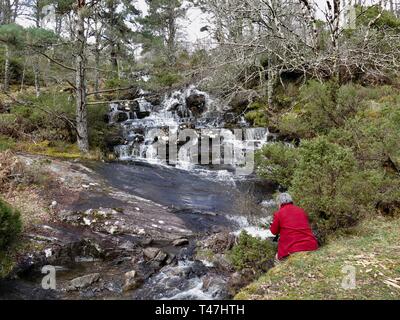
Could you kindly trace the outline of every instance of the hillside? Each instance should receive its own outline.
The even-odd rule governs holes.
[[[373,300],[400,299],[400,218],[387,219],[380,217],[365,221],[357,227],[350,230],[345,234],[335,236],[328,240],[328,244],[315,253],[301,253],[291,257],[286,261],[274,268],[237,294],[235,299],[242,300],[298,299],[303,300],[350,299],[369,299]],[[342,282],[346,274],[342,270],[347,266],[356,267],[356,288],[347,290],[343,289]]]

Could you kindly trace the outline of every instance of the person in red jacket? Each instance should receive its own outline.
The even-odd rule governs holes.
[[[279,235],[277,259],[282,260],[292,254],[297,252],[314,251],[318,249],[318,242],[311,229],[309,222],[307,213],[302,209],[294,205],[292,198],[288,193],[283,193],[278,196],[277,201],[280,208],[274,215],[273,221],[270,227],[270,231],[275,235]]]

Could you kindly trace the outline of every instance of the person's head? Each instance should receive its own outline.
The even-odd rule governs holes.
[[[284,205],[289,204],[293,204],[293,200],[290,194],[288,193],[281,193],[277,196],[276,201],[278,206],[281,207]]]

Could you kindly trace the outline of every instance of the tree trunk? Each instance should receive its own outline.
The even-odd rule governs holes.
[[[8,92],[9,90],[10,70],[10,50],[8,45],[5,45],[5,55],[4,74],[4,81],[3,88],[5,92]]]
[[[95,76],[94,87],[95,95],[95,99],[98,100],[100,99],[100,96],[98,92],[100,89],[100,74],[99,70],[100,66],[100,52],[96,47],[95,56]]]
[[[119,79],[118,66],[118,62],[117,47],[115,43],[114,43],[110,46],[112,46],[110,54],[110,60],[114,74],[116,74]]]
[[[95,48],[94,52],[95,60],[95,71],[94,77],[95,77],[94,81],[95,99],[98,100],[100,99],[100,95],[98,92],[100,89],[100,70],[99,72],[100,66],[100,53],[101,55],[100,43],[101,35],[99,30],[98,21],[98,16],[96,12],[95,17]]]
[[[88,133],[87,116],[86,89],[86,60],[85,53],[86,39],[84,31],[84,20],[83,9],[85,6],[85,2],[81,0],[77,0],[78,4],[76,20],[76,38],[77,42],[76,61],[76,118],[77,140],[79,149],[83,153],[88,153],[89,151]]]
[[[24,84],[26,72],[27,58],[25,57],[23,68],[22,76],[21,77],[21,81],[20,92],[22,92],[24,88]]]
[[[166,40],[167,40],[167,53],[170,64],[174,64],[175,62],[175,58],[176,40],[176,36],[177,30],[175,13],[173,8],[169,8],[168,27],[168,36]]]
[[[34,75],[35,89],[36,97],[39,97],[40,95],[40,71],[38,57],[35,62],[33,67]]]
[[[272,61],[272,58],[269,58],[268,72],[267,91],[268,103],[269,107],[272,107],[273,105],[274,90],[275,86],[276,76],[276,72],[274,69]]]

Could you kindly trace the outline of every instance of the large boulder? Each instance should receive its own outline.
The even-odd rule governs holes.
[[[196,117],[200,115],[206,111],[206,95],[202,94],[195,91],[193,93],[186,98],[186,103],[187,107],[192,113],[195,117]]]
[[[104,138],[104,142],[106,149],[110,152],[114,151],[114,148],[119,145],[123,145],[125,143],[125,139],[123,138],[123,134],[121,128],[115,127],[111,128],[107,134]]]
[[[243,92],[237,92],[231,99],[229,105],[232,109],[233,112],[238,115],[244,112],[245,109],[247,108],[251,101],[249,96],[247,93]]]
[[[118,122],[119,123],[123,122],[129,119],[129,113],[127,112],[121,112],[123,111],[116,113],[114,116],[114,121]]]

